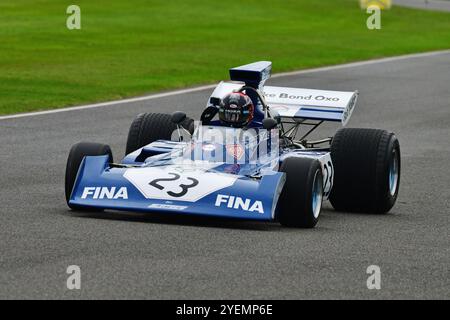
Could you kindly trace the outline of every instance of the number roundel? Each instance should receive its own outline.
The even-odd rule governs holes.
[[[167,194],[173,197],[181,197],[185,195],[189,190],[189,188],[193,188],[199,184],[198,180],[192,177],[184,177],[187,179],[191,181],[193,183],[189,184],[179,184],[178,187],[182,189],[179,193],[172,191],[167,191]],[[160,190],[164,190],[166,188],[162,185],[158,183],[160,182],[167,181],[176,181],[180,179],[181,177],[179,174],[171,172],[167,174],[174,176],[171,178],[160,178],[152,180],[149,184],[150,185]]]
[[[195,202],[208,195],[219,190],[232,186],[238,178],[238,176],[214,172],[210,172],[203,168],[202,169],[186,166],[181,168],[173,165],[162,167],[131,168],[126,170],[123,176],[127,180],[147,199]]]

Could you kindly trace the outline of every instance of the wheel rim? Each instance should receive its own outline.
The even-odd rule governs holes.
[[[398,185],[399,169],[399,161],[397,152],[395,149],[393,150],[389,166],[389,186],[390,196],[394,196],[397,190]]]
[[[312,194],[312,211],[315,219],[316,218],[317,219],[320,213],[321,209],[323,194],[323,182],[319,175],[317,171],[314,180]]]

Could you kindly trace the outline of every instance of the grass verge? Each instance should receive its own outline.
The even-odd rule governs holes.
[[[17,0],[0,2],[0,114],[6,114],[47,109],[134,96],[156,91],[208,83],[228,78],[227,68],[259,60],[272,60],[275,72],[336,64],[365,59],[450,48],[450,14],[395,7],[382,13],[382,30],[370,30],[366,28],[367,14],[359,9],[357,0],[287,0],[281,1],[265,0],[233,1],[190,0],[150,1],[139,0],[123,1],[119,0],[75,1],[81,8],[81,30],[67,30],[66,25],[66,9],[71,1],[45,0]]]

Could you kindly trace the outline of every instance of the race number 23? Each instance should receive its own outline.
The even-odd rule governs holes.
[[[167,191],[167,194],[173,197],[181,197],[185,195],[189,190],[191,188],[195,187],[199,184],[198,180],[192,177],[186,177],[187,181],[188,180],[192,182],[189,184],[180,183],[175,185],[174,182],[180,180],[181,176],[177,173],[169,172],[168,174],[172,176],[168,178],[161,178],[155,179],[149,182],[149,186],[150,185],[160,190],[164,190],[168,188],[172,190]],[[181,188],[181,192],[173,192],[173,188]]]

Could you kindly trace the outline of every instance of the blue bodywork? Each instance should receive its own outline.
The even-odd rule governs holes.
[[[323,157],[324,183],[330,190],[332,182],[332,166],[327,151],[310,151],[294,149],[286,149],[272,143],[271,135],[261,128],[261,122],[264,116],[256,96],[251,96],[256,108],[255,117],[249,128],[256,131],[255,140],[235,141],[231,144],[195,138],[195,133],[192,141],[180,142],[158,140],[129,154],[119,164],[111,164],[108,156],[86,156],[81,163],[69,201],[72,205],[94,208],[149,212],[163,212],[183,214],[191,214],[259,220],[276,220],[277,204],[286,179],[285,173],[278,171],[279,166],[285,158],[293,156],[319,158]],[[270,77],[271,63],[263,61],[229,70],[231,79],[239,81],[256,89],[261,89],[264,83]],[[203,129],[220,130],[220,122],[213,122]],[[231,136],[239,136],[243,129],[229,129],[234,131]],[[262,156],[258,148],[262,146],[266,147],[267,152]],[[257,146],[257,151],[248,145]],[[233,157],[229,162],[230,153]]]
[[[70,204],[82,206],[121,210],[140,211],[162,211],[223,217],[230,217],[260,220],[273,220],[276,215],[276,205],[285,180],[285,174],[277,171],[279,153],[266,155],[264,161],[256,163],[249,163],[249,150],[244,151],[241,161],[230,162],[216,161],[219,154],[228,152],[226,145],[201,142],[176,142],[160,140],[150,144],[126,156],[119,165],[109,165],[109,156],[88,156],[82,161],[70,200]],[[176,194],[183,191],[182,185],[189,185],[191,175],[201,182],[191,190],[201,189],[201,194],[187,200],[168,195],[169,192]],[[158,182],[155,186],[149,185],[156,179],[161,178],[165,181]],[[199,147],[202,152],[192,153],[186,152]],[[180,176],[177,181],[170,180],[176,174]],[[203,182],[199,176],[209,176]],[[118,194],[119,190],[126,190],[126,194]],[[224,185],[219,185],[222,180],[228,180]],[[150,188],[150,196],[147,192],[146,188]],[[193,191],[188,190],[184,197]]]

